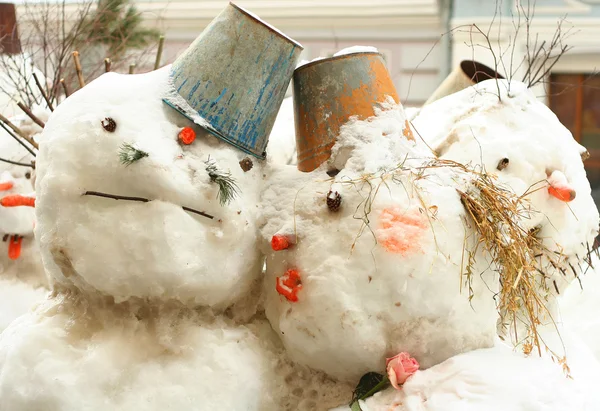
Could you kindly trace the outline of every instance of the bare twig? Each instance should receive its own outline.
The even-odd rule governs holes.
[[[70,93],[68,89],[67,85],[64,78],[61,78],[60,81],[60,83],[63,89],[65,96],[65,97],[69,97]]]
[[[3,122],[0,122],[0,127],[3,129],[31,154],[35,157],[36,155],[34,151],[29,147],[16,135],[9,129],[7,128]]]
[[[148,202],[153,201],[148,199],[140,197],[124,196],[116,195],[94,191],[87,191],[81,195],[86,196],[94,196],[112,199],[117,200],[121,200],[141,202]],[[196,214],[197,214],[210,219],[214,219],[215,217],[202,211],[196,210],[185,206],[181,206],[183,210]]]
[[[160,36],[159,39],[158,48],[155,62],[154,66],[154,70],[157,70],[160,66],[165,38],[164,36]]]
[[[22,111],[33,121],[42,128],[46,127],[45,126],[45,123],[31,112],[32,111],[21,102],[16,103]]]
[[[35,168],[34,164],[32,163],[28,164],[14,161],[8,159],[0,158],[0,162],[3,162],[15,165],[27,167]]]
[[[38,149],[38,144],[19,128],[16,126],[5,117],[1,114],[0,115],[0,122],[5,124],[9,127],[20,137],[26,141],[30,144],[35,148]]]
[[[72,54],[75,66],[78,79],[80,88],[83,88],[85,85],[85,81],[83,76],[82,69],[79,57],[79,52],[75,50]]]
[[[33,77],[37,86],[41,93],[41,94],[45,101],[49,109],[52,111],[54,110],[53,106],[48,97],[35,72],[34,71],[33,76]]]
[[[106,73],[110,72],[111,68],[111,63],[112,63],[110,58],[106,58],[104,59],[105,71]]]

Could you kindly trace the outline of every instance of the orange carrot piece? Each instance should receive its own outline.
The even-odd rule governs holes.
[[[276,290],[279,294],[284,296],[288,301],[293,302],[298,302],[298,292],[302,289],[302,285],[300,276],[298,270],[294,269],[290,269],[282,276],[276,278]]]
[[[0,199],[0,205],[4,207],[11,207],[24,206],[35,207],[35,197],[28,197],[17,194],[8,195]]]
[[[14,187],[14,183],[12,181],[8,181],[10,182],[0,183],[0,191],[7,191],[13,188]]]
[[[15,235],[10,237],[8,252],[8,256],[11,260],[15,260],[19,258],[21,253],[22,237],[18,236],[19,235]]]
[[[272,238],[271,242],[271,246],[274,251],[280,251],[289,248],[290,244],[290,243],[287,237],[283,235],[275,234]]]
[[[548,193],[558,199],[564,202],[569,202],[575,199],[576,195],[576,191],[569,187],[558,187],[550,186],[548,189]]]

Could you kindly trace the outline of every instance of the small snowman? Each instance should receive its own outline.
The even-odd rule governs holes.
[[[458,353],[493,345],[497,316],[494,301],[498,279],[481,249],[466,257],[466,250],[474,250],[479,239],[465,223],[468,218],[458,190],[466,191],[471,178],[459,168],[433,166],[436,160],[430,150],[415,140],[379,53],[358,51],[311,63],[296,70],[294,78],[299,170],[290,166],[271,166],[262,199],[262,225],[263,245],[267,260],[264,287],[266,314],[293,359],[344,381],[356,382],[365,372],[381,370],[386,359],[403,350],[416,357],[423,367],[432,366]],[[467,257],[474,274],[467,282],[464,276]]]
[[[37,302],[43,300],[47,292],[47,279],[42,265],[38,247],[33,235],[35,220],[33,207],[35,199],[31,182],[31,172],[19,170],[3,171],[0,175],[0,235],[2,239],[0,257],[0,294],[2,295],[0,307],[0,330],[6,328],[14,319],[28,311]]]
[[[35,409],[54,410],[251,410],[260,411],[325,409],[344,402],[352,387],[336,384],[323,374],[292,364],[258,307],[263,260],[258,246],[257,213],[264,166],[262,159],[268,133],[295,64],[297,44],[231,3],[172,66],[140,75],[105,74],[78,91],[57,107],[45,127],[37,165],[37,233],[44,263],[52,282],[52,297],[36,311],[17,320],[0,337],[0,372],[0,394],[3,409],[18,411]],[[245,54],[223,53],[223,47],[255,51],[257,56],[248,61]],[[231,26],[248,33],[246,26],[256,27],[248,36],[236,35]],[[223,121],[227,120],[238,133],[224,133]],[[249,110],[251,98],[261,98],[256,110]],[[263,88],[238,81],[242,79],[257,81]],[[217,95],[209,102],[205,97],[217,89]],[[261,53],[264,44],[270,44],[270,51]],[[206,63],[216,68],[210,74]],[[281,67],[289,63],[289,74]],[[226,110],[238,110],[236,116]]]
[[[545,279],[540,285],[549,298],[546,307],[554,318],[558,319],[555,297],[562,294],[567,287],[587,270],[594,239],[598,233],[599,214],[591,195],[582,160],[588,152],[578,144],[549,108],[539,101],[526,85],[517,81],[495,80],[488,80],[424,106],[413,122],[414,127],[440,158],[473,165],[496,175],[500,182],[530,203],[529,212],[523,222],[525,229],[531,230],[547,253],[536,262]],[[547,258],[552,253],[555,258]]]

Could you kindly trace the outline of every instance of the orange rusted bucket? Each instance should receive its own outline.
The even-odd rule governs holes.
[[[294,103],[298,169],[305,172],[313,171],[331,156],[331,150],[339,134],[341,126],[353,116],[363,119],[373,116],[375,107],[391,96],[396,103],[400,101],[394,85],[388,72],[382,55],[375,52],[358,52],[320,60],[299,67],[294,73]]]

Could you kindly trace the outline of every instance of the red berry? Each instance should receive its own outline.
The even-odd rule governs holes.
[[[284,275],[276,278],[276,289],[279,294],[284,296],[288,301],[293,302],[298,302],[298,292],[302,289],[302,285],[300,275],[297,269],[288,269]]]
[[[21,253],[21,249],[22,237],[16,235],[12,236],[11,236],[9,244],[8,252],[8,256],[11,260],[15,260],[18,259]]]
[[[271,242],[271,246],[274,251],[280,251],[289,248],[290,244],[288,239],[286,236],[275,234],[272,238]]]
[[[194,130],[190,127],[184,127],[179,133],[179,138],[183,144],[189,145],[190,144],[195,140],[196,136],[196,134]]]

